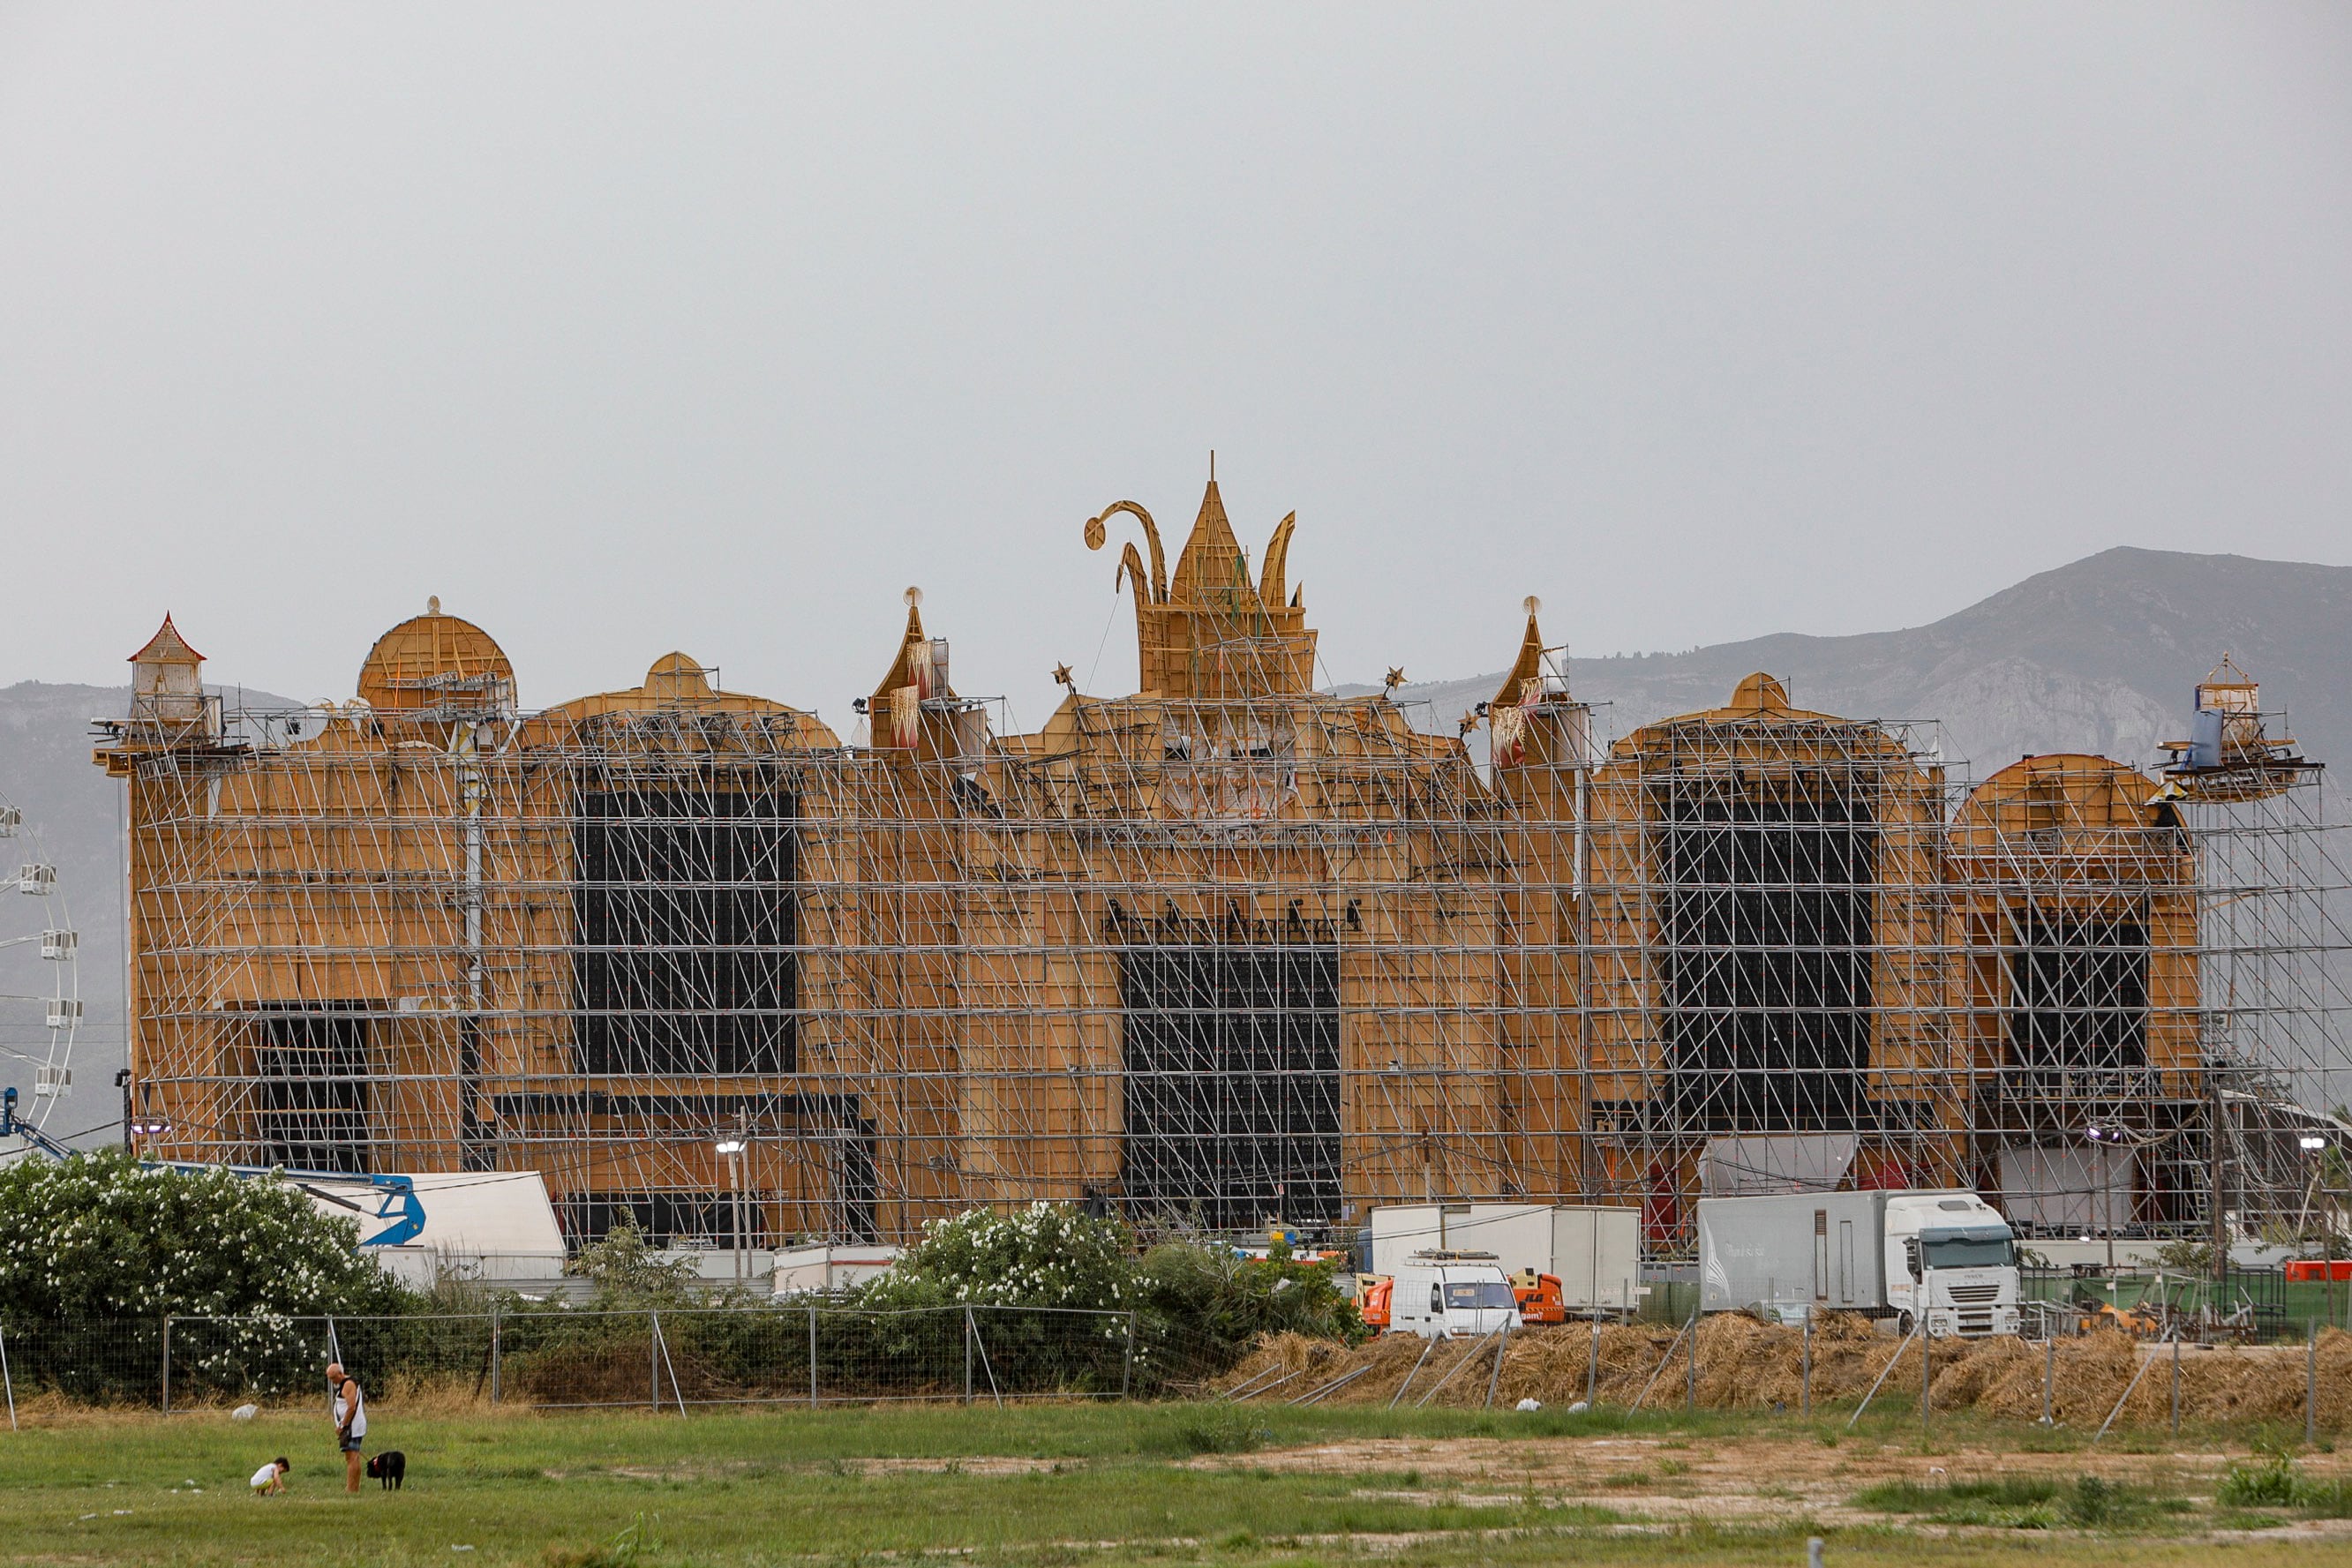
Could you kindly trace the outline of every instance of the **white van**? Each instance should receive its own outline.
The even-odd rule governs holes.
[[[1395,1270],[1391,1300],[1390,1332],[1415,1333],[1427,1338],[1478,1337],[1517,1326],[1518,1310],[1508,1277],[1493,1253],[1453,1251],[1423,1251],[1412,1255]]]

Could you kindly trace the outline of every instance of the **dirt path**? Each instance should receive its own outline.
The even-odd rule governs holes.
[[[1809,1519],[1826,1524],[1881,1523],[1888,1516],[1850,1506],[1854,1494],[1876,1483],[1907,1479],[1927,1487],[2003,1475],[2044,1475],[2068,1481],[2085,1474],[2207,1498],[2229,1465],[2245,1455],[2192,1448],[2150,1454],[2111,1451],[2042,1453],[1966,1448],[1933,1454],[1850,1440],[1832,1448],[1815,1440],[1599,1437],[1526,1438],[1369,1438],[1191,1461],[1197,1468],[1362,1475],[1369,1495],[1426,1502],[1448,1500],[1466,1506],[1590,1503],[1643,1518],[1776,1523]],[[2299,1461],[2304,1473],[2321,1478],[2352,1474],[2352,1455],[2318,1453]],[[2295,1533],[2352,1540],[2352,1521],[2336,1521]]]

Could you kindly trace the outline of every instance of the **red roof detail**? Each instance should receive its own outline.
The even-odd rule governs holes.
[[[205,658],[184,640],[167,612],[163,623],[145,645],[126,661],[135,663],[201,663]]]

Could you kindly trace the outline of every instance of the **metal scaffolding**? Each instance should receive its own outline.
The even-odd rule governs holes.
[[[690,658],[665,655],[639,687],[527,712],[494,641],[436,607],[380,639],[352,704],[291,714],[220,711],[175,632],[142,651],[133,706],[100,755],[130,789],[134,1121],[159,1156],[339,1170],[539,1169],[575,1239],[627,1216],[660,1239],[749,1239],[906,1238],[943,1212],[1051,1197],[1126,1214],[1146,1228],[1343,1227],[1382,1200],[1507,1199],[1639,1204],[1654,1245],[1682,1245],[1696,1196],[1801,1184],[1979,1186],[2029,1232],[2205,1236],[2227,1209],[2246,1232],[2312,1207],[2305,1137],[2352,1092],[2344,1024],[2341,829],[2322,820],[2318,770],[2273,740],[2248,690],[2229,733],[2158,776],[2087,755],[2027,758],[1973,782],[1923,727],[1801,711],[1770,676],[1749,676],[1727,705],[1599,742],[1529,611],[1517,664],[1481,712],[1489,765],[1389,698],[1316,691],[1302,600],[1284,593],[1286,518],[1255,584],[1213,485],[1171,584],[1148,513],[1150,568],[1127,545],[1147,690],[1123,698],[1068,695],[1037,732],[997,734],[986,706],[958,695],[910,591],[907,627],[856,745],[805,711],[723,690]]]

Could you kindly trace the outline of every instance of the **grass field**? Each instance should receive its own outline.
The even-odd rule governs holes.
[[[2207,1436],[2087,1451],[2081,1435],[1948,1427],[1928,1445],[1900,1417],[1862,1430],[1750,1418],[1310,1410],[1173,1405],[583,1415],[375,1413],[372,1446],[404,1448],[411,1469],[405,1491],[345,1497],[321,1415],[50,1415],[0,1440],[0,1561],[82,1563],[1290,1563],[1510,1564],[1556,1562],[1801,1563],[1807,1535],[1825,1537],[1831,1563],[2205,1563],[2225,1542],[2228,1563],[2259,1568],[2352,1553],[2352,1521],[2326,1520],[2325,1505],[2249,1507],[2218,1500],[2219,1481],[2248,1446]],[[258,1500],[244,1494],[245,1476],[278,1451],[294,1459],[290,1495]],[[2296,1473],[2342,1500],[2344,1469],[2326,1453],[2299,1460]]]

